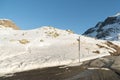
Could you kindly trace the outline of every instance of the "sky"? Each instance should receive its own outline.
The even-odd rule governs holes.
[[[22,29],[25,30],[34,29],[38,28],[42,26],[52,26],[61,29],[70,29],[76,33],[81,34],[85,32],[88,29],[95,26],[99,21],[103,21],[109,16],[115,15],[116,13],[120,12],[120,0],[0,0],[0,19],[9,19],[13,21],[18,26]]]

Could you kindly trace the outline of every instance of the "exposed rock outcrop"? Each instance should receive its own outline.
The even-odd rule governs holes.
[[[94,37],[99,39],[110,40],[120,40],[120,14],[118,15],[116,15],[108,17],[102,22],[98,22],[95,27],[93,27],[84,32],[83,35],[89,36],[90,37]]]
[[[13,21],[5,19],[1,20],[3,19],[0,19],[0,27],[2,27],[11,28],[16,30],[21,29],[17,26],[16,25]]]

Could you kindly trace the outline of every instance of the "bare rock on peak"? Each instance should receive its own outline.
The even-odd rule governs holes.
[[[7,28],[11,28],[17,30],[21,29],[17,26],[16,25],[13,21],[6,19],[0,19],[0,25]]]
[[[97,23],[96,26],[89,29],[82,34],[88,36],[90,37],[93,37],[99,39],[107,40],[114,41],[119,41],[120,39],[119,40],[120,36],[120,13],[115,14],[117,15],[107,17],[104,21],[100,22]]]

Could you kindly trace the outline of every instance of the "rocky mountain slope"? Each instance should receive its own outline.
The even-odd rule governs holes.
[[[19,29],[18,25],[17,27],[15,23],[13,23],[13,21],[6,19],[0,19],[0,27],[3,28],[7,28],[5,27],[10,28],[17,30]]]
[[[98,22],[96,26],[89,29],[85,32],[82,34],[90,37],[94,37],[98,39],[111,40],[116,40],[116,41],[120,40],[120,13],[117,13],[116,15],[108,17],[102,22]]]

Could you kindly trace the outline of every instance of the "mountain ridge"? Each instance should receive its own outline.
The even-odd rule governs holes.
[[[98,22],[95,27],[93,27],[85,31],[83,34],[84,35],[91,37],[97,38],[97,39],[112,40],[119,40],[120,26],[120,13],[115,14],[117,15],[107,17],[103,22]]]

